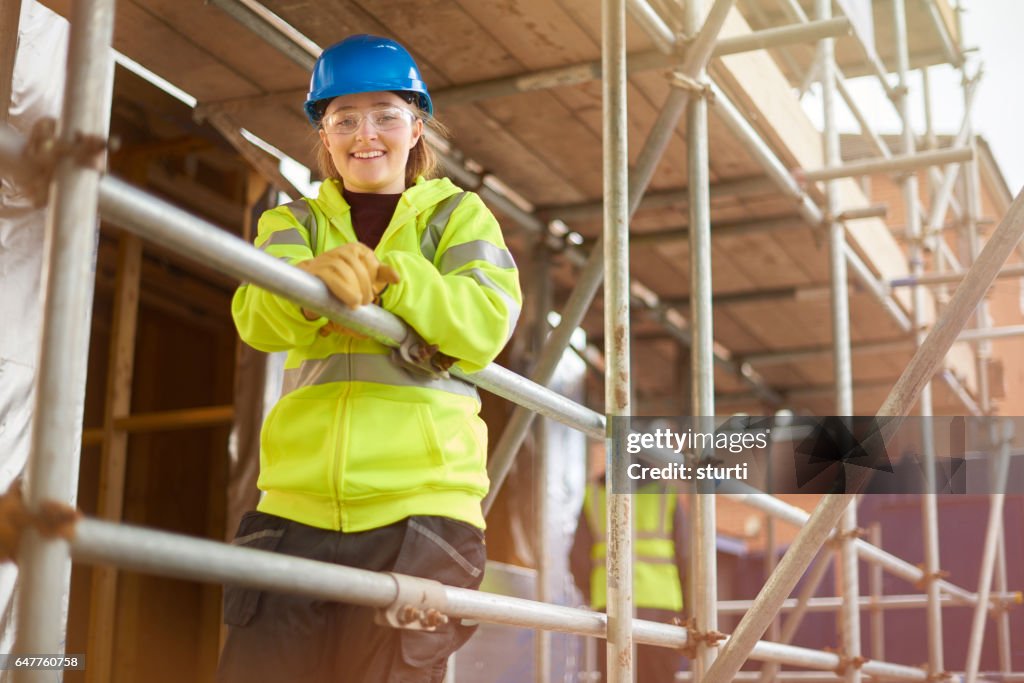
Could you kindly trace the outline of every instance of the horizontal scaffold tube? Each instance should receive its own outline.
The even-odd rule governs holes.
[[[369,305],[352,310],[330,295],[325,285],[316,277],[282,262],[212,224],[111,176],[104,176],[100,182],[99,211],[104,218],[137,235],[204,264],[288,298],[305,307],[390,346],[398,346],[411,331],[402,320],[377,306]],[[466,374],[453,367],[451,373],[486,390],[581,431],[595,438],[604,438],[604,416],[493,363],[477,373]],[[24,175],[29,171],[23,157],[25,144],[20,134],[9,127],[0,127],[0,169],[12,175]]]
[[[810,513],[768,494],[762,493],[722,492],[721,494],[735,501],[748,505],[790,524],[800,527],[805,525],[810,517]],[[921,580],[924,574],[923,570],[861,539],[855,539],[855,546],[860,557],[866,561],[881,565],[891,573],[913,583]],[[976,604],[978,598],[975,594],[944,580],[939,580],[938,584],[941,590],[955,598],[959,604]],[[738,488],[738,483],[732,482],[729,486]]]
[[[399,318],[379,307],[370,305],[351,310],[329,294],[327,288],[318,278],[282,262],[209,223],[108,175],[100,183],[100,210],[103,217],[140,236],[191,258],[200,257],[205,264],[290,299],[303,306],[390,346],[398,346],[406,337],[409,329]],[[598,438],[604,437],[604,416],[493,363],[478,373],[467,374],[452,368],[452,374],[516,403]]]
[[[858,603],[861,609],[871,610],[910,609],[923,608],[927,606],[927,595],[884,595],[877,599],[870,596],[860,596]],[[819,597],[809,599],[805,608],[809,612],[825,612],[838,610],[844,598],[836,596],[834,597]],[[718,602],[718,611],[723,614],[742,614],[752,606],[754,600],[730,600]],[[993,609],[1021,604],[1023,595],[1019,592],[1009,592],[1000,594],[992,594]],[[940,602],[946,606],[964,606],[963,602],[950,595],[941,595]],[[795,599],[787,599],[782,605],[781,610],[787,611],[796,609],[799,601]]]
[[[813,182],[881,173],[903,172],[931,166],[970,161],[973,157],[973,148],[968,146],[894,156],[887,158],[852,161],[839,166],[800,171],[800,177],[809,182]]]
[[[77,520],[69,542],[73,560],[87,564],[104,565],[178,579],[221,583],[290,593],[379,608],[387,607],[397,599],[397,583],[390,575],[175,534],[88,518]],[[603,638],[606,632],[606,616],[602,613],[444,585],[444,612],[448,617],[570,633]],[[842,663],[837,654],[761,641],[754,649],[752,659],[832,671]],[[633,619],[633,637],[637,643],[679,649],[688,645],[688,630],[682,627]],[[862,668],[873,675],[906,680],[926,680],[922,669],[869,660]]]

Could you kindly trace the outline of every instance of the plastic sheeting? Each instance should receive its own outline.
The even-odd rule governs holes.
[[[0,396],[0,490],[6,490],[23,470],[29,453],[42,320],[42,296],[41,275],[45,253],[45,209],[36,209],[18,187],[5,180],[0,188],[0,291]],[[8,122],[26,136],[37,119],[48,116],[56,118],[60,115],[69,30],[66,20],[31,0],[23,0],[18,31],[18,48],[12,80],[12,98]],[[10,652],[13,641],[13,595],[17,574],[14,564],[2,564],[0,568],[0,605],[3,609],[0,639],[0,652]]]

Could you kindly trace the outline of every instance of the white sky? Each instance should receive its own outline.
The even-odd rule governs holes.
[[[975,130],[989,143],[1012,193],[1016,194],[1024,184],[1024,80],[1024,0],[965,0],[964,30],[967,46],[980,48],[968,55],[968,73],[973,75],[981,63],[984,73],[971,111]],[[963,114],[963,103],[958,72],[947,66],[936,66],[929,69],[933,124],[937,134],[955,134],[960,126]],[[900,125],[893,106],[887,102],[876,79],[872,77],[850,81],[851,89],[877,130],[882,133],[899,133]],[[918,69],[910,73],[911,115],[915,131],[923,132],[925,128],[922,80]],[[840,99],[838,109],[838,125],[842,131],[858,131],[858,126]],[[813,121],[820,121],[820,101],[813,97],[805,97],[805,107]],[[895,75],[890,75],[890,83],[895,83]]]

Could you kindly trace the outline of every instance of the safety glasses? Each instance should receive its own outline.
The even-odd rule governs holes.
[[[412,123],[416,116],[406,108],[391,106],[362,112],[351,110],[347,110],[335,112],[325,117],[322,123],[324,130],[330,134],[351,134],[358,131],[365,117],[377,131],[386,131],[395,129]]]

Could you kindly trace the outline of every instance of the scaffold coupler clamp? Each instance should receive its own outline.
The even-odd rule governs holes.
[[[385,607],[377,610],[375,618],[377,624],[409,630],[433,631],[449,622],[448,616],[444,612],[447,606],[444,585],[433,580],[389,572],[387,573],[395,582],[397,590],[395,600]]]
[[[61,158],[70,157],[79,166],[103,172],[107,150],[117,147],[101,136],[85,135],[80,132],[75,132],[70,141],[63,141],[58,137],[56,120],[51,117],[45,117],[36,121],[29,134],[23,154],[26,170],[25,177],[22,183],[28,196],[32,199],[34,206],[41,207],[46,204],[50,182]]]
[[[673,87],[688,91],[693,95],[700,97],[706,98],[709,104],[714,104],[715,98],[713,89],[709,83],[690,76],[680,71],[673,70],[669,72],[668,76],[669,84]]]
[[[687,630],[687,644],[680,648],[681,654],[691,660],[696,658],[697,654],[698,644],[703,643],[709,647],[717,647],[718,643],[726,639],[727,635],[716,630],[701,631],[697,629],[695,619],[692,617],[685,620],[677,618],[673,619],[673,625],[681,626]]]
[[[27,528],[32,528],[44,538],[52,539],[61,538],[69,541],[74,535],[75,524],[81,516],[76,509],[55,501],[42,501],[35,511],[29,509],[23,499],[20,480],[16,480],[7,491],[0,495],[0,562],[16,561],[21,538]]]
[[[844,541],[848,539],[855,541],[866,536],[866,530],[860,527],[856,527],[847,531],[841,531],[837,530],[828,540],[828,543],[837,548],[841,546]]]
[[[923,563],[918,563],[915,566],[922,571],[922,575],[918,580],[914,582],[915,587],[921,590],[927,590],[928,585],[933,581],[943,580],[950,575],[948,571],[944,570],[938,570],[934,572],[928,572]]]
[[[851,657],[840,651],[837,653],[839,657],[839,663],[835,670],[835,673],[840,676],[844,675],[851,669],[860,669],[868,660],[864,657],[859,655]]]
[[[941,683],[946,681],[950,681],[956,678],[953,673],[948,671],[930,672],[927,665],[922,665],[919,667],[926,672],[926,677],[925,679],[926,683]]]
[[[434,379],[449,379],[450,375],[448,371],[456,360],[438,351],[437,345],[429,344],[416,333],[410,329],[398,347],[392,349],[392,358],[401,367],[416,377]]]

